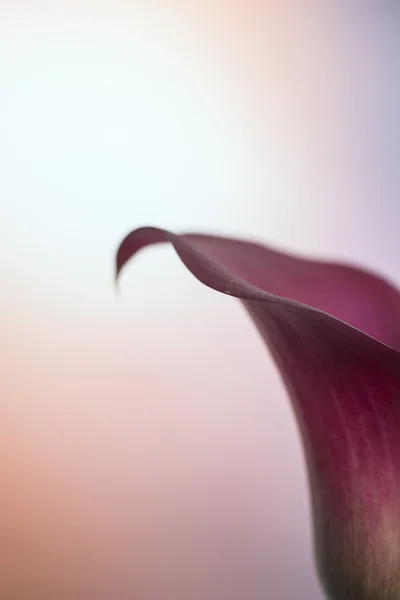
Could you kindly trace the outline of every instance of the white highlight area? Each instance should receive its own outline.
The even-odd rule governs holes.
[[[205,52],[201,53],[187,24],[160,18],[155,22],[139,15],[135,24],[87,24],[72,21],[36,20],[3,24],[0,35],[0,157],[2,174],[0,184],[0,226],[2,262],[15,273],[23,274],[34,282],[74,294],[80,288],[100,295],[99,278],[110,284],[109,265],[116,243],[127,230],[144,223],[154,223],[175,228],[224,226],[227,213],[235,221],[249,157],[243,145],[230,95]]]

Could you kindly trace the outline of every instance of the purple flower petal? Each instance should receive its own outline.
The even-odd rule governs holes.
[[[202,283],[220,292],[240,298],[269,347],[287,387],[301,432],[310,480],[317,561],[321,578],[330,597],[339,599],[376,600],[392,600],[400,598],[400,353],[396,350],[400,345],[400,295],[390,284],[371,274],[354,268],[296,258],[255,244],[218,237],[193,234],[177,235],[157,228],[142,228],[130,233],[120,245],[117,255],[117,276],[128,260],[139,250],[151,244],[170,242],[185,265]]]

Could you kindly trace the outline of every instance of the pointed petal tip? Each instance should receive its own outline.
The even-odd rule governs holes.
[[[114,292],[117,297],[121,296],[120,295],[120,286],[118,276],[118,274],[117,273],[114,277]]]
[[[115,281],[119,281],[121,272],[129,260],[138,252],[143,248],[161,241],[168,241],[165,239],[166,233],[156,227],[148,226],[144,226],[131,231],[122,239],[117,249],[115,257]],[[165,235],[160,235],[160,233]]]

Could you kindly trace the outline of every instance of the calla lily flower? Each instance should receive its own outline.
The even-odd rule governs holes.
[[[368,271],[345,265],[311,260],[286,254],[255,243],[209,235],[191,234],[176,235],[163,229],[145,227],[133,231],[121,242],[116,257],[117,278],[127,261],[140,250],[153,244],[170,242],[187,268],[200,282],[220,292],[240,299],[269,348],[286,386],[301,434],[310,485],[316,564],[322,584],[328,597],[335,600],[400,600],[400,294],[390,283]]]

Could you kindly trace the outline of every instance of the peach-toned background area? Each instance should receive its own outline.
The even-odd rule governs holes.
[[[293,250],[360,261],[400,281],[398,227],[398,69],[399,57],[394,4],[379,8],[370,3],[194,0],[59,2],[0,0],[0,138],[1,410],[0,598],[18,600],[210,600],[321,599],[313,567],[305,473],[296,429],[280,379],[258,336],[237,302],[198,285],[168,248],[149,249],[124,272],[118,298],[112,284],[112,260],[117,243],[128,230],[146,223],[182,230],[205,230],[255,237]]]

